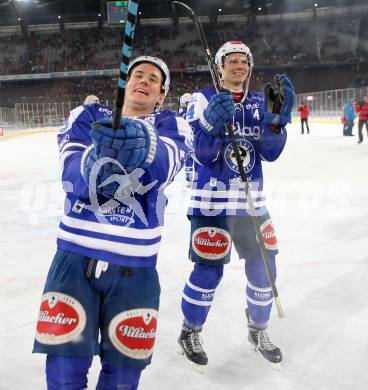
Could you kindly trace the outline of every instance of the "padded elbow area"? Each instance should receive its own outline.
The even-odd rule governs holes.
[[[270,162],[275,161],[279,157],[285,146],[287,135],[285,127],[281,127],[281,133],[277,134],[273,132],[267,125],[263,129],[261,146],[261,150],[260,152],[263,159]]]
[[[87,376],[89,368],[92,362],[93,357],[58,356],[54,355],[48,355],[46,361],[46,374],[48,390],[82,390],[87,388]]]

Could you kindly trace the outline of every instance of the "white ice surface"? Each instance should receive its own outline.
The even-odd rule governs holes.
[[[269,330],[272,340],[283,349],[284,360],[280,371],[263,362],[249,347],[244,315],[245,295],[245,280],[242,261],[233,253],[231,263],[226,266],[224,277],[216,293],[215,300],[203,332],[204,346],[210,359],[204,374],[196,373],[178,354],[176,341],[182,322],[180,305],[182,289],[192,267],[187,259],[189,227],[185,214],[189,194],[182,173],[168,191],[169,203],[158,265],[162,289],[158,336],[152,363],[142,374],[140,389],[167,390],[267,390],[365,390],[368,385],[368,150],[367,139],[358,146],[355,137],[342,137],[341,125],[311,125],[311,135],[300,135],[298,124],[290,126],[288,143],[283,154],[276,163],[264,163],[265,187],[269,208],[279,240],[278,273],[277,285],[286,318],[281,320],[273,309]],[[59,181],[56,135],[48,133],[10,138],[0,141],[0,390],[46,390],[44,375],[44,356],[31,354],[36,319],[45,277],[55,249],[55,237],[63,202],[63,195]],[[96,357],[90,373],[90,388],[94,389],[100,364]]]

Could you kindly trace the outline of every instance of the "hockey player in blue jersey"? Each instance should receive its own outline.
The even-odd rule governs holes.
[[[253,58],[249,49],[243,42],[226,42],[218,51],[215,57],[215,62],[221,75],[222,85],[228,92],[216,93],[214,87],[205,88],[193,94],[186,118],[194,129],[194,166],[197,179],[193,186],[188,214],[191,224],[190,258],[194,263],[194,268],[184,288],[182,299],[182,308],[184,319],[182,330],[178,340],[183,355],[197,365],[205,365],[209,362],[199,334],[205,322],[213,301],[215,292],[223,274],[224,265],[230,261],[232,242],[240,258],[245,260],[246,288],[248,339],[262,355],[265,359],[273,363],[279,363],[282,359],[281,350],[272,343],[266,331],[270,315],[273,298],[249,210],[230,138],[225,129],[225,124],[228,120],[232,125],[241,156],[261,230],[274,278],[276,277],[276,267],[277,241],[270,216],[266,208],[263,188],[262,161],[275,161],[283,150],[286,140],[286,124],[290,122],[294,99],[294,90],[286,75],[277,76],[284,99],[280,112],[272,113],[274,95],[249,91],[249,83],[253,66]]]
[[[191,99],[191,94],[189,93],[185,93],[180,97],[179,102],[179,107],[178,111],[179,115],[183,117],[185,119],[186,117],[187,109]]]
[[[180,97],[179,102],[179,108],[178,112],[180,116],[181,116],[185,119],[186,118],[187,110],[189,104],[191,100],[191,94],[189,93],[185,93]],[[188,155],[188,156],[185,162],[185,173],[187,184],[187,185],[190,189],[193,179],[193,163],[194,165],[191,155]]]
[[[52,390],[79,390],[87,388],[87,374],[94,355],[99,354],[102,366],[96,390],[137,389],[141,372],[150,362],[155,341],[160,293],[160,286],[156,268],[156,263],[166,203],[164,189],[173,179],[184,163],[185,156],[190,150],[190,127],[184,119],[169,110],[159,111],[169,88],[170,76],[166,64],[158,58],[143,56],[132,61],[129,67],[122,117],[119,130],[112,129],[112,111],[109,107],[90,102],[73,110],[58,136],[63,185],[66,192],[65,213],[60,222],[57,240],[57,251],[47,276],[37,324],[34,351],[47,354],[46,365],[47,389]]]

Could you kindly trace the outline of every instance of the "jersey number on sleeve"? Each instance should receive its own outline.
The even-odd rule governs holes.
[[[193,103],[188,109],[186,115],[186,120],[192,120],[194,117],[194,112],[195,106]]]

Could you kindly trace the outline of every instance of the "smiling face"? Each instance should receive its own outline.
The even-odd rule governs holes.
[[[248,63],[248,59],[246,55],[242,53],[231,53],[225,57],[223,66],[222,70],[222,74],[223,86],[231,90],[236,91],[241,90],[244,82],[247,78],[249,74],[250,68]]]
[[[163,81],[163,76],[159,68],[149,63],[140,63],[133,68],[129,76],[126,88],[123,114],[126,116],[133,116],[148,115],[154,111],[157,106],[162,104],[164,99],[164,93],[162,89]]]

